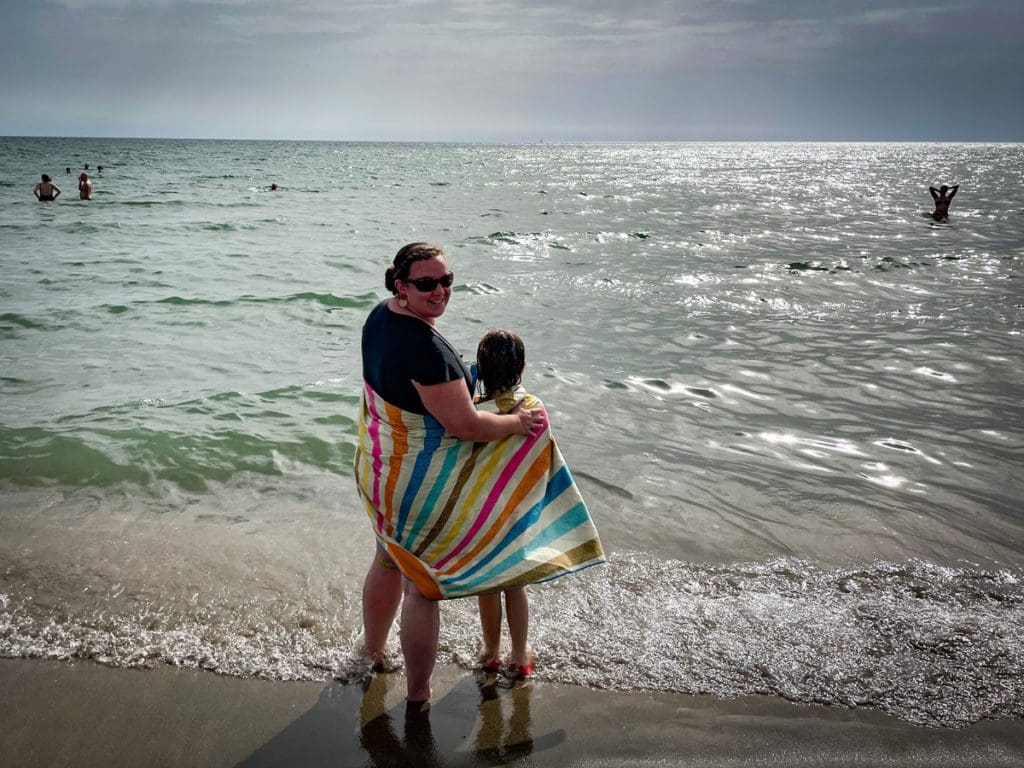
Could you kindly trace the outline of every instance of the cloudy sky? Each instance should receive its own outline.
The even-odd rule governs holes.
[[[867,140],[1024,141],[1024,0],[376,0],[0,0],[0,135],[482,141],[587,140]]]

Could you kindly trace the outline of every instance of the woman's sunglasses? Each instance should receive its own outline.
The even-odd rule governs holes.
[[[443,287],[447,288],[453,285],[454,277],[454,272],[450,272],[438,278],[434,277],[423,277],[416,279],[406,279],[405,282],[411,284],[420,292],[432,292],[439,284]]]

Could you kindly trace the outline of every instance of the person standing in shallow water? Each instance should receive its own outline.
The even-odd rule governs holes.
[[[91,200],[92,197],[93,185],[87,174],[83,172],[79,177],[79,185],[80,199],[85,200]]]
[[[41,181],[34,186],[33,193],[39,202],[44,202],[55,201],[62,191],[57,185],[53,183],[49,175],[45,174],[41,174]]]
[[[451,296],[454,277],[442,248],[433,244],[418,242],[401,247],[385,274],[385,288],[393,295],[372,308],[361,333],[363,379],[389,406],[436,420],[446,433],[467,442],[487,442],[513,435],[529,436],[542,432],[546,426],[544,410],[519,406],[504,414],[477,411],[472,402],[473,379],[454,347],[435,329],[435,322],[444,314]],[[412,702],[427,702],[431,697],[430,680],[436,660],[440,622],[438,602],[424,596],[413,582],[403,577],[389,553],[377,544],[362,588],[365,649],[375,669],[386,667],[385,647],[390,628],[401,604],[400,640],[407,676],[407,699]]]
[[[528,596],[524,585],[479,595],[478,601],[483,639],[483,648],[479,660],[482,669],[488,672],[504,671],[508,678],[514,680],[530,678],[534,675],[535,654],[528,646],[529,608]],[[487,331],[479,342],[476,359],[479,381],[484,391],[477,403],[493,403],[498,413],[507,413],[521,403],[528,408],[539,407],[540,401],[527,393],[521,383],[526,363],[525,346],[521,337],[511,331],[500,329]],[[503,598],[511,645],[507,666],[503,666],[501,656],[501,626],[503,614]]]
[[[936,221],[943,221],[948,219],[948,214],[949,206],[959,187],[958,184],[951,187],[942,184],[939,189],[929,186],[929,190],[935,204],[935,210],[931,217]]]

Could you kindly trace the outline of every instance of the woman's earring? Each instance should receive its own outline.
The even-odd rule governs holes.
[[[400,296],[398,300],[398,303],[400,307],[405,308],[408,306],[408,302],[406,298]]]

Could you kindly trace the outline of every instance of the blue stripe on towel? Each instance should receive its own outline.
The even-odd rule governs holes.
[[[543,548],[589,520],[589,515],[585,505],[582,501],[573,507],[542,531],[537,534],[531,542],[529,550],[533,551]],[[522,547],[508,556],[488,572],[481,575],[476,579],[460,585],[460,590],[471,590],[482,583],[492,579],[500,581],[499,575],[513,566],[529,558],[527,549]],[[441,583],[448,587],[448,582],[442,579]]]
[[[439,446],[445,430],[432,416],[424,417],[425,434],[424,445],[417,456],[400,505],[399,514],[395,530],[395,541],[399,543],[403,541],[403,531],[406,525],[408,515],[431,464],[434,453]],[[424,507],[428,513],[431,508],[429,504]]]
[[[459,575],[440,580],[442,584],[456,583],[462,580],[467,579],[486,566],[496,557],[503,553],[512,541],[516,540],[524,531],[535,523],[544,509],[548,507],[559,495],[572,486],[573,481],[567,465],[563,465],[547,484],[544,497],[516,522],[497,545],[493,546],[490,552],[475,565]]]

